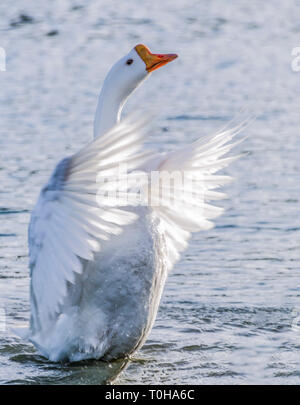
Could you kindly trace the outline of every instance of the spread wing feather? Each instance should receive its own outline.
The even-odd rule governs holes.
[[[81,273],[83,268],[81,259],[93,261],[94,253],[101,249],[101,242],[107,241],[112,235],[116,235],[122,232],[122,228],[136,219],[136,214],[121,207],[107,205],[107,201],[99,190],[106,187],[112,191],[117,190],[119,186],[119,178],[126,175],[127,171],[132,171],[146,159],[149,154],[139,152],[142,139],[144,135],[145,122],[137,120],[131,121],[126,120],[116,126],[102,137],[98,138],[74,155],[61,161],[54,171],[47,185],[42,189],[37,204],[32,213],[29,229],[29,247],[31,278],[31,291],[33,310],[32,322],[39,322],[39,317],[50,317],[57,311],[66,294],[67,282],[73,283],[75,279],[75,273]],[[130,174],[127,178],[127,188],[122,190],[125,201],[130,185]],[[109,179],[107,183],[97,181],[103,176]],[[123,162],[123,168],[118,165]]]
[[[223,209],[210,204],[211,201],[225,198],[226,194],[213,190],[231,181],[230,176],[223,176],[214,174],[241,156],[223,157],[229,151],[241,141],[231,142],[233,138],[249,124],[249,120],[246,120],[239,125],[233,128],[221,131],[214,135],[202,138],[191,144],[166,155],[162,155],[160,159],[155,160],[155,168],[159,173],[159,179],[155,182],[151,181],[151,193],[147,198],[159,220],[161,231],[165,236],[168,266],[170,269],[180,257],[180,253],[187,247],[187,243],[191,233],[209,229],[214,226],[211,220],[222,213]]]

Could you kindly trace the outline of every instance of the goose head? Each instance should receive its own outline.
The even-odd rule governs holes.
[[[94,124],[94,138],[103,134],[119,121],[122,109],[127,99],[140,84],[155,70],[177,58],[177,54],[153,54],[144,44],[137,44],[130,52],[115,63],[110,70],[105,79],[99,98]]]

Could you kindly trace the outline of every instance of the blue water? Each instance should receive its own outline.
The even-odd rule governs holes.
[[[299,1],[239,1],[233,2],[184,0],[108,2],[94,0],[38,2],[31,0],[2,0],[0,4],[0,46],[6,49],[6,72],[0,71],[0,339],[0,383],[91,384],[113,381],[117,384],[147,383],[194,384],[298,384],[300,380],[300,212],[299,208],[300,176],[300,73],[291,70],[292,49],[300,45]],[[46,361],[35,353],[34,348],[13,335],[10,328],[27,322],[29,317],[29,288],[27,245],[27,227],[31,211],[40,189],[59,159],[77,150],[91,139],[93,118],[99,89],[109,67],[140,41],[156,52],[177,52],[180,58],[154,73],[129,101],[124,113],[139,109],[149,110],[156,106],[157,116],[147,143],[158,150],[170,150],[219,129],[244,108],[257,115],[257,119],[244,133],[249,137],[237,148],[237,152],[248,152],[247,156],[231,165],[225,172],[237,179],[225,189],[229,198],[219,203],[227,209],[213,230],[197,234],[169,277],[155,325],[147,342],[131,361],[106,364],[97,361],[70,365],[59,365]]]

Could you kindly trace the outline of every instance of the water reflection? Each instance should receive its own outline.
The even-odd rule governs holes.
[[[24,353],[11,356],[9,360],[20,364],[24,367],[42,371],[47,376],[34,376],[31,378],[19,380],[12,380],[7,382],[7,384],[21,384],[25,385],[38,384],[57,385],[61,384],[66,385],[78,385],[82,384],[97,385],[101,385],[112,384],[123,370],[127,367],[130,361],[129,359],[123,359],[110,362],[106,362],[98,360],[89,360],[72,363],[54,363],[49,361],[43,357],[33,353]]]

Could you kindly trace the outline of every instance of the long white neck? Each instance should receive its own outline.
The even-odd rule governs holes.
[[[98,101],[94,123],[94,138],[102,135],[110,129],[117,123],[120,121],[121,112],[126,99],[124,100],[118,97],[115,97],[105,89],[108,87],[104,85],[100,93]]]
[[[135,70],[131,71],[124,70],[125,60],[129,57],[136,57],[136,52],[134,49],[126,56],[116,63],[111,69],[105,79],[99,96],[94,123],[94,138],[97,138],[105,133],[120,121],[122,109],[127,99],[142,82],[147,76],[144,63],[140,58],[135,60]]]

